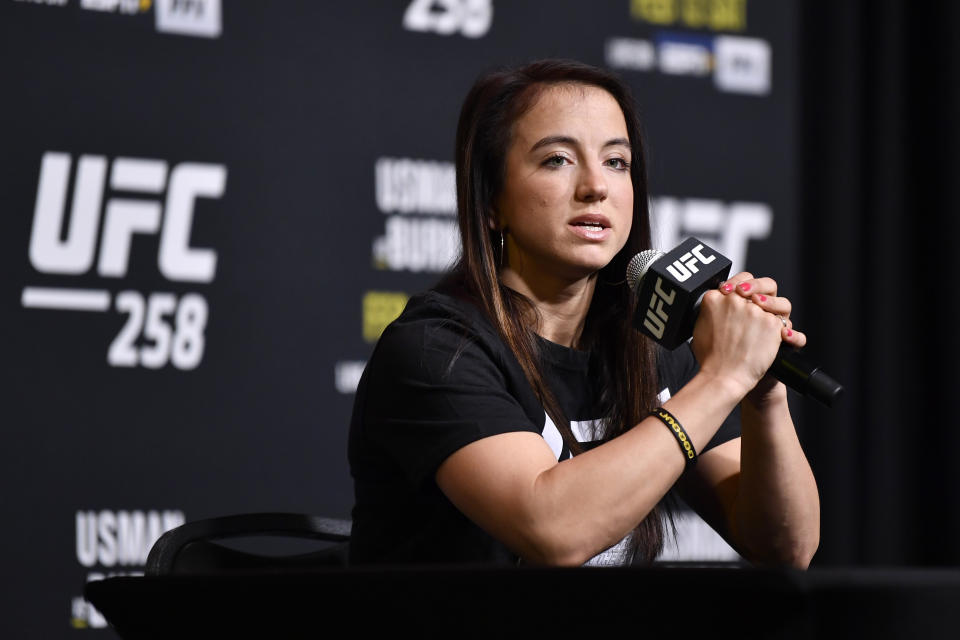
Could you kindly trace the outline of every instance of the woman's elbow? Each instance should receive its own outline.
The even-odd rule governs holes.
[[[790,556],[788,566],[798,569],[807,569],[812,561],[819,547],[819,533],[800,543],[795,545],[793,552]]]
[[[583,565],[592,556],[582,550],[561,541],[552,541],[548,538],[538,538],[534,540],[528,540],[521,548],[516,550],[526,564],[553,567],[574,567]]]
[[[564,531],[548,526],[531,526],[518,537],[517,542],[514,546],[514,551],[522,558],[524,563],[533,565],[555,567],[572,567],[581,566],[590,559],[593,555],[585,544],[580,544],[575,536],[571,535],[568,529]]]
[[[808,568],[819,546],[819,535],[815,534],[770,545],[755,546],[744,554],[745,558],[754,564],[759,566],[775,568],[787,568],[803,570]]]

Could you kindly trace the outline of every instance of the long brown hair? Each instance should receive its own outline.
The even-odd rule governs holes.
[[[468,294],[488,317],[516,357],[540,401],[574,454],[582,451],[557,400],[544,382],[535,330],[539,316],[531,301],[500,282],[501,244],[493,210],[504,185],[506,156],[512,137],[514,123],[532,106],[545,88],[560,84],[587,85],[604,89],[618,102],[625,118],[632,154],[630,173],[634,195],[633,223],[625,247],[600,272],[578,347],[592,352],[599,364],[603,391],[600,400],[607,438],[615,437],[639,423],[655,405],[657,388],[655,345],[632,328],[633,295],[624,281],[627,263],[633,255],[651,246],[644,148],[637,110],[629,88],[610,72],[572,60],[542,60],[518,67],[498,69],[482,75],[469,92],[461,109],[456,138],[456,179],[459,224],[463,251],[448,280]],[[663,543],[662,506],[658,506],[638,525],[634,537],[634,558],[650,562],[658,555]]]

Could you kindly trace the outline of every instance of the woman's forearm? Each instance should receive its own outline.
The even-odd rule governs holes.
[[[738,494],[734,506],[732,532],[738,546],[749,560],[766,565],[785,565],[804,569],[808,566],[819,544],[820,526],[819,494],[812,471],[802,449],[788,407],[785,387],[778,383],[778,388],[765,395],[764,402],[757,403],[746,399],[742,404],[741,469]]]

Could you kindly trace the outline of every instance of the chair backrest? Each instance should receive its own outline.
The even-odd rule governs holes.
[[[217,517],[188,522],[165,533],[154,543],[148,555],[145,573],[151,575],[214,573],[236,570],[265,569],[302,569],[321,566],[346,566],[351,527],[351,520],[292,513],[250,513]],[[295,555],[278,556],[237,550],[214,542],[224,538],[278,536],[325,541],[333,543],[319,550]]]

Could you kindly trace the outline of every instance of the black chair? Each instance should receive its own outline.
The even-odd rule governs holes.
[[[299,570],[319,567],[346,566],[351,526],[350,520],[291,513],[252,513],[216,517],[189,522],[164,533],[152,546],[147,559],[145,573],[151,576],[179,574],[207,574],[254,570]],[[246,551],[219,544],[215,540],[268,537],[307,539],[329,543],[316,550],[305,553],[281,555],[259,551]]]

